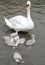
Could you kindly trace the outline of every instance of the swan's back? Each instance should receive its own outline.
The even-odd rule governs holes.
[[[27,29],[27,18],[23,16],[16,16],[14,17],[9,19],[9,20],[12,24],[13,25],[15,30],[24,31]]]
[[[16,16],[9,19],[9,20],[14,26],[19,25],[26,25],[27,22],[26,17],[22,16]]]

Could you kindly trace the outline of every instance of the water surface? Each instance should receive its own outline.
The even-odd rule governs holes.
[[[15,50],[16,51],[17,51],[22,55],[23,59],[25,62],[24,64],[18,64],[21,65],[28,65],[26,64],[31,65],[45,65],[45,0],[31,0],[32,6],[31,11],[31,15],[33,22],[34,20],[35,27],[33,33],[35,34],[36,38],[36,43],[32,46],[26,47],[28,46],[22,45],[21,45],[17,47],[15,48],[17,49],[13,49],[13,48],[6,45],[5,44],[3,38],[4,35],[8,35],[13,32],[15,31],[9,30],[11,29],[7,27],[9,26],[6,26],[3,18],[6,17],[9,19],[10,18],[17,15],[21,15],[26,16],[26,14],[25,5],[27,0],[0,0],[0,65],[17,65],[17,63],[13,60],[12,56]],[[30,36],[26,34],[26,36],[25,33],[19,33],[21,36],[22,37],[25,35],[26,39],[30,38]]]

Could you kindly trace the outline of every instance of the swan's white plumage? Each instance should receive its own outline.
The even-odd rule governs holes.
[[[22,31],[28,28],[25,27],[27,26],[27,22],[26,17],[22,16],[16,16],[14,17],[9,19],[10,22],[11,20],[12,25],[13,25],[15,30],[17,30],[21,31],[22,29]]]
[[[16,31],[26,31],[30,30],[34,28],[34,24],[30,16],[30,10],[31,2],[29,1],[27,1],[27,5],[30,5],[28,6],[29,8],[27,11],[27,17],[21,16],[21,15],[13,17],[8,20],[9,19],[4,18],[6,23],[10,28],[15,30]]]
[[[10,21],[9,23],[9,20],[5,18],[4,17],[6,25],[10,27],[10,28],[14,28],[14,27],[11,23]]]

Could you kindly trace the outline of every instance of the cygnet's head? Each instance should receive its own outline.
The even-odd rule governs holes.
[[[31,8],[31,3],[32,2],[28,1],[27,0],[26,7],[27,10]]]
[[[35,38],[35,35],[33,33],[31,37],[34,38]]]

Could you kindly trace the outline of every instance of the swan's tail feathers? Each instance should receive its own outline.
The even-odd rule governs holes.
[[[4,16],[4,18],[6,25],[12,29],[13,27],[12,23],[6,18]]]

